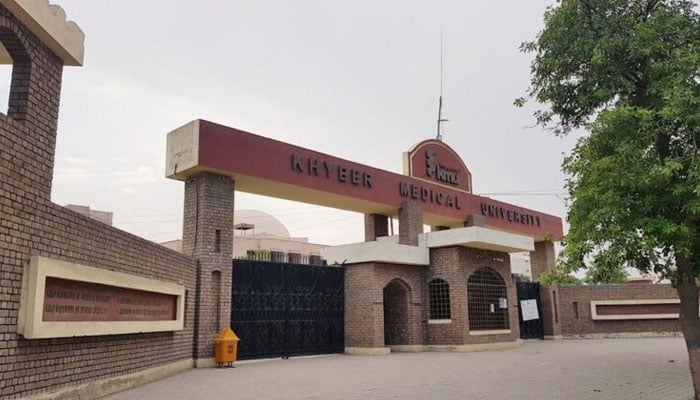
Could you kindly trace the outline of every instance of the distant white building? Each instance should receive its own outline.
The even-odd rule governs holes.
[[[245,258],[268,259],[272,261],[313,264],[317,265],[323,263],[320,256],[321,250],[328,245],[309,243],[308,238],[304,237],[292,237],[286,227],[275,217],[267,213],[256,210],[235,210],[234,215],[234,225],[233,258]],[[165,242],[159,244],[177,251],[182,251],[182,239]]]
[[[530,254],[526,252],[521,253],[510,253],[511,267],[511,273],[515,275],[520,275],[527,278],[531,279],[532,275],[530,265]]]

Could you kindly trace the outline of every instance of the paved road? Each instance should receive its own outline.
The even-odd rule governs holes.
[[[341,355],[255,362],[239,362],[236,368],[193,370],[105,398],[111,400],[167,399],[172,400],[205,399],[209,400],[226,399],[320,400],[339,399],[355,400],[366,399],[451,399],[470,400],[503,399],[526,400],[544,399],[601,400],[605,399],[628,400],[687,400],[692,398],[692,385],[688,369],[687,357],[682,338],[655,339],[568,340],[564,341],[527,341],[519,349],[476,353],[436,353],[394,354],[386,356],[349,356]]]

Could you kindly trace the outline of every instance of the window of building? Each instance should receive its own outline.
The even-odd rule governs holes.
[[[490,268],[481,268],[474,272],[468,280],[468,309],[470,330],[498,330],[509,329],[509,317],[507,299],[507,288],[505,282],[499,273]]]
[[[441,279],[433,279],[428,283],[429,293],[430,315],[430,320],[447,320],[451,319],[450,301],[449,284],[445,281]]]

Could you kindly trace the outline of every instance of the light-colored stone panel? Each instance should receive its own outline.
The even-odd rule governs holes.
[[[345,354],[352,355],[387,355],[391,353],[391,349],[387,347],[345,347]]]
[[[517,348],[522,345],[522,340],[520,339],[510,342],[500,342],[477,344],[453,345],[431,345],[425,346],[427,351],[461,352],[473,352],[484,351],[501,350]]]
[[[614,333],[597,333],[585,334],[563,335],[563,339],[574,339],[572,340],[581,339],[628,339],[651,338],[664,338],[669,337],[678,338],[682,338],[683,336],[682,332],[618,332]]]
[[[79,66],[83,64],[85,35],[75,22],[67,21],[65,12],[60,6],[49,4],[49,0],[0,0],[0,4],[4,6],[26,26],[48,47],[63,60],[64,65]],[[3,47],[0,53],[0,64],[13,64],[12,60]]]
[[[429,325],[452,324],[452,320],[450,319],[429,319],[428,322]]]
[[[166,163],[166,168],[165,175],[169,178],[175,178],[190,169],[198,166],[199,158],[199,120],[194,120],[172,131],[167,134]]]
[[[181,285],[82,265],[38,256],[33,256],[23,275],[22,293],[18,321],[18,332],[28,339],[118,334],[183,330],[184,325],[185,286]],[[175,320],[157,321],[44,321],[42,317],[44,301],[46,280],[49,276],[64,279],[177,296],[177,308]]]
[[[454,246],[461,246],[510,253],[534,250],[534,240],[530,237],[482,227],[473,226],[425,233],[419,235],[419,245],[430,248],[434,248]]]
[[[195,368],[214,368],[218,366],[218,363],[217,363],[215,358],[199,358],[201,359],[196,359],[194,360],[194,364]]]
[[[429,250],[423,247],[419,247],[397,244],[386,241],[378,241],[374,242],[367,242],[344,245],[325,248],[321,252],[321,256],[330,263],[347,264],[351,264],[372,262],[407,265],[427,265],[430,263]]]
[[[563,339],[563,335],[544,335],[544,340],[561,340]]]
[[[424,345],[393,345],[389,346],[391,352],[394,353],[413,353],[422,352],[426,350]]]
[[[500,330],[478,330],[470,331],[469,334],[471,336],[478,336],[497,335],[510,334],[512,330],[508,329],[504,329]]]

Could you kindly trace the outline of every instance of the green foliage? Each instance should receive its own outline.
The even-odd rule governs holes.
[[[580,139],[573,151],[564,161],[563,168],[569,175],[567,186],[570,199],[568,219],[571,227],[565,241],[568,270],[590,266],[589,279],[594,282],[621,278],[619,273],[625,265],[647,272],[655,271],[675,283],[694,280],[700,271],[700,167],[698,161],[700,129],[700,19],[691,1],[673,0],[562,0],[545,12],[545,28],[534,41],[523,43],[521,50],[536,55],[531,67],[531,82],[528,96],[545,106],[534,114],[539,124],[559,134],[566,134],[575,129],[584,128],[591,134]],[[526,98],[516,100],[516,105],[524,105]]]
[[[628,279],[628,275],[623,268],[602,268],[598,266],[593,266],[586,271],[585,283],[590,284],[614,284],[625,283]]]
[[[259,261],[264,260],[265,260],[269,261],[271,257],[271,254],[269,250],[261,249],[257,249],[259,250],[254,250],[252,253],[248,253],[243,259]]]
[[[574,276],[567,272],[560,269],[556,269],[554,270],[545,272],[538,277],[537,281],[544,285],[579,285],[583,283],[582,280]]]

